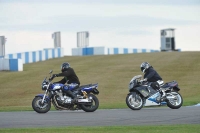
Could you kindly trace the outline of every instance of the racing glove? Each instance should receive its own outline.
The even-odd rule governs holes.
[[[48,80],[53,80],[54,78],[58,76],[58,74],[52,74],[51,78]]]
[[[146,78],[144,79],[143,80],[143,81],[147,81],[147,78]]]
[[[53,74],[52,77],[58,77],[58,74]]]

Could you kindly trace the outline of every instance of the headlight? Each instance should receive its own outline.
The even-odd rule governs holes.
[[[129,85],[129,89],[132,89],[134,87],[134,83],[130,83]]]
[[[42,90],[46,90],[47,89],[47,85],[42,85]]]

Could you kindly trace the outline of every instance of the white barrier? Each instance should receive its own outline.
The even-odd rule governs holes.
[[[6,59],[0,58],[0,70],[9,70],[9,59]]]

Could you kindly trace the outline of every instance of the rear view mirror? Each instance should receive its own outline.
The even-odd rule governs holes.
[[[50,70],[49,74],[51,74],[53,71],[54,70]]]

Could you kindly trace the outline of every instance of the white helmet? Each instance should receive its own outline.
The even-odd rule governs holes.
[[[144,74],[148,68],[152,66],[147,62],[143,62],[140,67],[141,67],[141,70]]]

